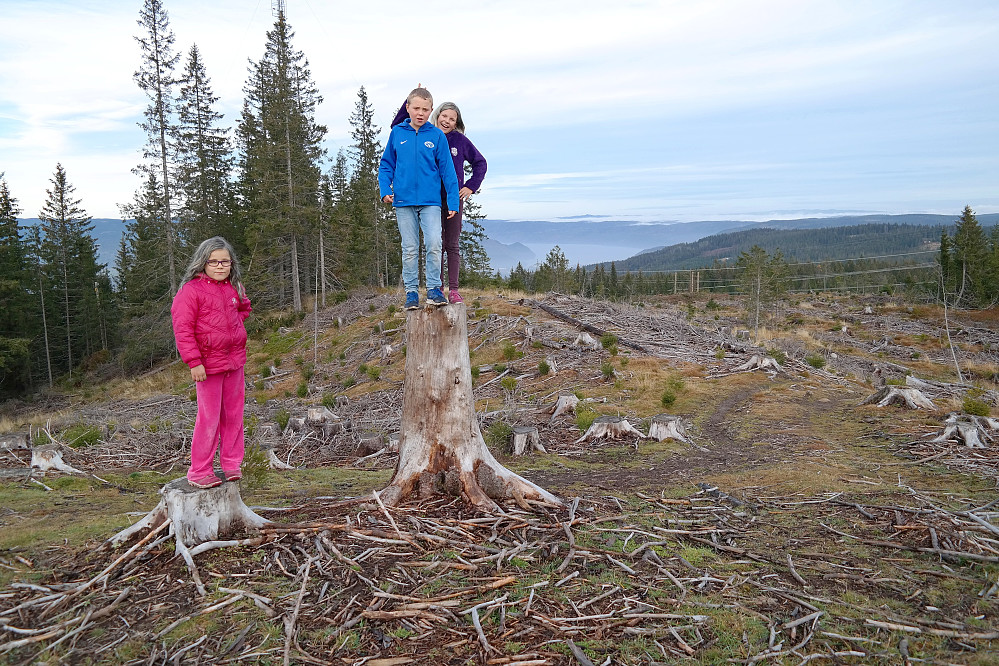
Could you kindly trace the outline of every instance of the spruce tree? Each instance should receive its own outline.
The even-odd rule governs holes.
[[[973,307],[981,307],[987,305],[991,299],[989,285],[991,278],[989,271],[990,256],[987,238],[975,214],[970,207],[966,206],[957,222],[952,244],[954,259],[953,266],[958,297],[958,303]]]
[[[190,50],[180,82],[177,139],[177,190],[181,197],[178,213],[183,244],[188,253],[206,238],[219,235],[225,237],[239,249],[243,247],[242,234],[237,232],[234,222],[235,199],[230,181],[232,164],[229,129],[221,126],[223,115],[214,109],[219,99],[214,93],[198,48],[195,44]]]
[[[350,223],[347,245],[351,263],[349,267],[350,275],[345,278],[353,284],[389,285],[397,282],[401,273],[401,241],[391,206],[381,202],[379,195],[378,170],[383,149],[378,137],[379,129],[374,123],[374,112],[363,85],[358,91],[354,109],[349,119],[352,142],[349,152],[353,167],[347,200]]]
[[[293,33],[282,12],[268,34],[264,57],[251,67],[251,78],[243,89],[247,96],[239,129],[241,148],[241,192],[247,220],[247,241],[252,250],[250,258],[251,279],[265,302],[283,307],[289,298],[294,311],[302,311],[302,286],[309,274],[300,270],[300,259],[310,254],[304,239],[318,237],[321,162],[325,153],[321,145],[327,129],[315,121],[316,108],[323,101],[313,83],[305,55],[292,47]]]
[[[143,157],[152,161],[139,166],[136,171],[145,175],[156,172],[160,181],[160,204],[164,210],[160,218],[164,221],[165,254],[167,258],[168,275],[171,292],[177,292],[178,252],[171,199],[173,182],[171,159],[175,146],[176,131],[174,90],[178,82],[174,73],[180,54],[174,51],[175,38],[169,23],[169,17],[160,0],[145,0],[137,23],[146,31],[144,36],[136,37],[141,53],[141,66],[134,74],[134,80],[150,100],[144,114],[145,120],[138,125],[147,133],[147,142]]]
[[[459,241],[459,248],[461,259],[461,284],[481,286],[487,283],[492,274],[489,258],[483,244],[486,238],[485,231],[481,221],[487,217],[482,211],[481,205],[476,202],[473,197],[464,201],[462,229]]]
[[[61,164],[57,164],[43,207],[39,214],[41,236],[39,250],[41,262],[42,288],[45,292],[46,312],[49,324],[53,360],[59,370],[64,369],[71,375],[75,366],[87,356],[107,347],[110,327],[105,306],[110,302],[110,282],[102,265],[97,262],[97,250],[91,218],[80,205],[82,200],[75,198],[75,187],[71,185]]]
[[[0,173],[0,302],[3,306],[0,310],[0,395],[16,395],[24,391],[30,384],[31,339],[35,329],[28,295],[27,248],[21,237],[18,222],[20,211],[17,200],[10,194],[7,182]]]

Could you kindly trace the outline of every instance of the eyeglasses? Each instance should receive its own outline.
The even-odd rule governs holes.
[[[228,267],[232,264],[232,260],[217,260],[211,259],[206,261],[206,265],[213,267]]]

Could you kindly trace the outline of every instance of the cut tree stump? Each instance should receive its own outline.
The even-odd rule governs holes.
[[[462,495],[469,503],[486,512],[500,512],[497,500],[511,499],[523,508],[529,508],[528,500],[553,505],[563,504],[556,496],[504,468],[489,451],[481,434],[475,412],[469,356],[466,309],[464,303],[436,308],[425,308],[407,313],[407,342],[399,456],[392,481],[378,495],[386,505],[397,505],[414,493],[421,498],[428,498],[442,491]]]
[[[920,390],[896,385],[886,385],[863,401],[860,405],[875,404],[879,407],[884,407],[892,404],[896,404],[911,409],[936,409],[934,403],[925,396]]]
[[[162,529],[165,523],[169,523],[169,532],[166,538],[173,537],[177,551],[186,562],[199,593],[207,596],[207,591],[200,579],[193,557],[199,551],[196,547],[202,543],[209,546],[240,545],[240,541],[218,542],[219,537],[232,536],[243,530],[257,530],[272,522],[259,516],[243,503],[239,491],[239,483],[227,482],[213,488],[201,489],[191,486],[184,476],[167,483],[160,491],[162,498],[158,505],[141,520],[116,534],[105,542],[106,546],[114,547],[127,541],[137,534],[145,532],[147,540]]]
[[[556,404],[550,409],[552,415],[550,420],[553,421],[562,414],[569,413],[575,413],[575,409],[579,402],[579,398],[573,394],[568,395],[560,395],[557,400]]]
[[[601,416],[596,418],[584,434],[575,443],[581,443],[602,440],[619,440],[631,436],[636,436],[640,438],[645,438],[644,434],[629,423],[626,418],[615,416]]]
[[[50,444],[33,447],[32,452],[30,467],[43,471],[55,470],[72,474],[88,474],[85,472],[75,468],[63,461],[62,454],[57,445]]]
[[[662,442],[668,439],[674,439],[686,443],[692,443],[686,432],[682,419],[680,417],[667,414],[659,414],[653,417],[650,425],[648,438]]]
[[[932,442],[940,442],[953,441],[962,443],[969,448],[987,448],[987,444],[995,441],[994,433],[999,432],[999,419],[963,414],[951,413],[945,421],[945,428],[941,435],[935,438]]]
[[[358,434],[358,441],[355,454],[360,457],[366,456],[382,450],[385,446],[384,438],[381,433],[373,431],[366,431]]]
[[[295,468],[279,459],[276,454],[273,442],[261,442],[259,445],[265,455],[269,469],[284,470],[290,470]]]
[[[530,450],[542,453],[548,453],[540,442],[538,429],[536,427],[522,426],[517,426],[513,428],[512,439],[512,451],[513,455],[523,455]]]
[[[595,339],[588,333],[584,331],[578,334],[576,339],[573,341],[572,346],[576,347],[580,347],[585,349],[596,350],[600,349],[601,343]]]
[[[226,482],[213,488],[201,489],[191,486],[184,476],[167,483],[160,491],[162,498],[158,505],[141,520],[110,538],[107,542],[113,546],[123,543],[144,530],[153,530],[169,519],[171,523],[170,531],[180,545],[188,548],[234,534],[245,529],[255,530],[271,522],[259,516],[243,503],[240,495],[238,482]]]
[[[31,441],[29,433],[22,433],[10,433],[0,434],[0,449],[4,449],[9,451],[20,450],[29,450]]]

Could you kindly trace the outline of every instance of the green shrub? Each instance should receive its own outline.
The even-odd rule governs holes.
[[[604,349],[608,349],[612,346],[616,346],[618,340],[617,336],[611,333],[605,333],[601,338],[601,344]]]
[[[609,380],[613,378],[615,374],[613,366],[609,361],[604,361],[600,367],[601,372],[605,380]]]
[[[508,375],[501,380],[500,383],[503,388],[508,391],[511,392],[515,390],[517,385],[517,380],[515,377]]]
[[[290,419],[290,414],[287,409],[282,408],[275,414],[274,418],[280,429],[283,432],[287,426],[288,422]]]
[[[964,398],[962,405],[962,410],[967,414],[977,416],[988,417],[990,414],[990,406],[985,402],[976,396],[970,394]]]
[[[722,348],[717,348],[715,352],[715,358],[720,361],[724,359],[726,355],[725,350]]]
[[[677,396],[675,392],[667,387],[662,394],[661,399],[661,403],[662,407],[667,408],[671,407],[675,403]]]
[[[378,380],[380,376],[381,368],[375,366],[371,366],[367,368],[366,373],[372,380]]]
[[[343,379],[342,385],[346,388],[349,388],[355,385],[356,381],[351,375]]]
[[[775,348],[773,349],[768,349],[767,351],[770,356],[779,364],[783,366],[786,362],[787,358],[786,354],[780,349]]]
[[[479,366],[472,366],[470,369],[471,375],[473,379],[478,379],[478,378],[480,374],[480,370]]]
[[[260,447],[256,445],[249,445],[245,447],[244,456],[242,464],[242,483],[249,489],[255,489],[263,486],[269,471],[269,464],[266,456]]]
[[[497,373],[502,373],[506,371],[507,367],[505,364],[495,364],[493,367],[493,371]]]
[[[397,310],[397,306],[394,304],[390,304],[387,309],[388,314],[390,315],[394,315],[394,314]]]
[[[308,385],[305,381],[298,384],[296,391],[296,395],[300,398],[305,398],[308,394]]]
[[[369,366],[365,363],[363,363],[358,366],[358,372],[364,374],[368,372]]]
[[[491,424],[486,430],[484,434],[484,439],[488,447],[495,449],[501,449],[507,446],[514,429],[509,424],[498,421]]]
[[[543,359],[538,365],[538,374],[542,376],[548,375],[550,371],[550,365]]]
[[[805,360],[808,365],[816,369],[822,369],[826,364],[826,360],[822,355],[818,354],[811,354],[807,356],[806,355]]]
[[[76,424],[68,428],[61,433],[61,438],[64,443],[73,448],[81,448],[93,445],[99,441],[102,433],[99,427],[80,423],[82,424]]]
[[[716,310],[720,309],[720,305],[716,301],[714,298],[710,298],[705,307],[709,310]]]
[[[271,373],[270,366],[264,365],[260,367],[259,373],[262,378],[266,378],[270,377]]]
[[[515,345],[511,341],[507,340],[503,342],[502,352],[503,358],[509,361],[517,358],[517,351]]]
[[[576,424],[580,432],[584,432],[591,426],[593,422],[599,415],[595,410],[587,406],[577,406],[576,413]]]
[[[618,352],[618,348],[616,344],[611,344],[610,346],[606,347],[606,348],[608,352],[611,356],[617,356]]]
[[[332,409],[336,404],[336,395],[332,393],[324,394],[321,400],[321,404],[325,407]]]

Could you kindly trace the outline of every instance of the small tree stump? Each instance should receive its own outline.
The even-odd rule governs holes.
[[[171,533],[182,546],[189,548],[204,542],[217,540],[221,536],[228,536],[244,529],[257,529],[271,522],[257,515],[243,503],[239,491],[239,483],[227,482],[213,488],[199,489],[190,485],[185,476],[167,483],[160,491],[162,498],[158,505],[141,520],[110,538],[107,542],[114,546],[123,543],[141,531],[155,529],[167,519],[171,520]]]
[[[357,446],[354,454],[362,457],[382,450],[385,446],[383,437],[381,433],[370,431],[359,433]]]
[[[324,406],[317,407],[311,407],[307,409],[306,421],[309,425],[316,426],[339,420],[337,416],[328,408]]]
[[[674,439],[686,443],[692,443],[687,434],[681,418],[679,417],[666,414],[659,414],[653,417],[650,425],[648,437],[661,442],[667,439]]]
[[[391,433],[387,439],[386,447],[386,451],[390,453],[398,453],[399,449],[399,444],[401,437],[400,433]]]
[[[28,450],[31,448],[30,443],[30,435],[27,433],[6,433],[0,435],[0,449],[5,449],[9,451],[20,450]]]
[[[999,419],[970,415],[951,413],[945,421],[945,428],[942,434],[935,438],[933,442],[955,441],[963,444],[969,448],[987,448],[987,444],[994,441],[993,433],[999,431]]]
[[[63,461],[62,454],[57,445],[49,444],[33,448],[30,466],[41,471],[55,470],[72,474],[86,474],[86,472],[75,468]]]
[[[488,450],[481,434],[475,412],[469,355],[466,306],[458,305],[409,311],[407,315],[407,345],[399,453],[394,475],[388,486],[380,492],[380,497],[386,505],[397,505],[407,496],[429,497],[441,491],[461,494],[473,506],[485,512],[498,512],[497,499],[512,499],[524,509],[530,508],[527,499],[554,505],[564,504],[554,495],[503,467]]]
[[[540,441],[537,427],[520,426],[513,427],[512,442],[512,451],[513,455],[523,455],[529,450],[536,451],[542,453],[548,453]]]
[[[575,409],[579,402],[579,398],[572,394],[568,395],[560,395],[557,400],[556,404],[550,409],[552,415],[550,420],[553,421],[559,416],[566,413],[575,413]]]
[[[645,439],[645,435],[631,425],[625,418],[616,416],[601,416],[596,418],[583,436],[576,440],[575,444],[600,440],[620,440],[632,435]]]
[[[574,346],[592,350],[596,350],[600,349],[601,343],[586,332],[584,331],[579,334],[572,344]]]
[[[892,385],[887,385],[863,401],[860,405],[875,404],[879,407],[884,407],[894,403],[910,409],[936,409],[935,405],[922,392],[917,389]]]
[[[292,466],[280,460],[277,456],[274,447],[273,442],[261,442],[260,447],[264,454],[270,469],[285,470],[295,469]]]
[[[774,358],[767,356],[762,356],[758,354],[754,354],[747,362],[735,368],[735,372],[746,372],[755,370],[759,370],[779,372],[783,371],[782,367]]]

